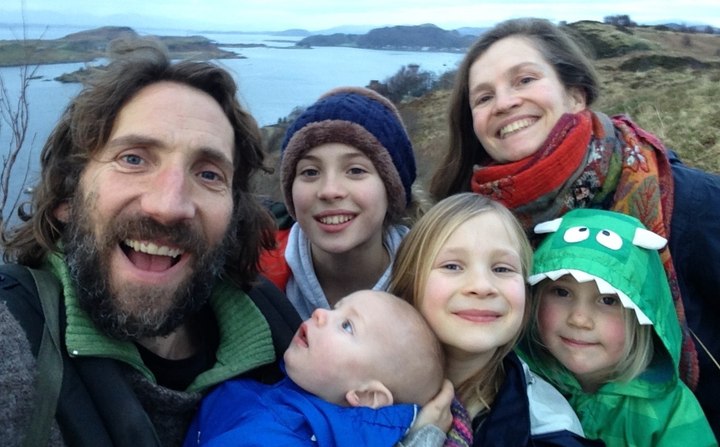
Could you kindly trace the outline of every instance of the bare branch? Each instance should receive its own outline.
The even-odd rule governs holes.
[[[25,169],[23,181],[15,197],[10,197],[10,181],[16,168],[18,157],[26,142],[29,120],[29,106],[28,91],[30,84],[38,69],[38,65],[31,66],[29,63],[30,57],[35,50],[37,46],[28,44],[25,16],[25,2],[21,1],[21,10],[23,21],[23,38],[21,43],[26,62],[19,68],[19,86],[16,98],[9,90],[5,80],[0,76],[0,133],[7,127],[10,134],[9,144],[6,151],[2,156],[2,169],[0,173],[0,223],[4,222],[6,218],[14,213],[24,190],[30,168],[30,163]],[[6,206],[9,200],[14,204],[6,213]]]

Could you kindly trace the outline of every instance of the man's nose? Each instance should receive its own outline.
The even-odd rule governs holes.
[[[152,182],[147,186],[150,190],[144,192],[141,202],[141,208],[144,213],[158,222],[165,225],[191,219],[195,216],[195,205],[191,195],[192,186],[187,172],[180,166],[170,166],[158,173]]]

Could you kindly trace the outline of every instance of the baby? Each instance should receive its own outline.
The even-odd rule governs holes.
[[[440,345],[422,317],[410,304],[386,292],[365,290],[351,294],[339,301],[333,310],[317,309],[300,327],[284,356],[286,378],[274,385],[265,385],[245,378],[225,382],[204,399],[187,435],[184,446],[238,446],[296,445],[321,446],[395,445],[412,425],[420,405],[425,404],[438,393],[442,385],[444,360]]]

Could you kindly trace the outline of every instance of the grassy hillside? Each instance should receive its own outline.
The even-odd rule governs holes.
[[[577,22],[568,26],[596,55],[595,64],[601,79],[602,92],[593,109],[612,115],[622,113],[628,115],[642,127],[656,135],[670,148],[677,152],[685,164],[715,173],[720,174],[720,35],[690,34],[640,27],[625,29],[595,22]],[[399,105],[416,152],[420,185],[426,189],[433,170],[442,157],[447,139],[446,114],[450,91],[440,90]],[[261,176],[258,180],[259,192],[279,200],[277,174]],[[271,154],[269,166],[278,166],[278,154]],[[278,130],[267,128],[263,130],[267,134]]]

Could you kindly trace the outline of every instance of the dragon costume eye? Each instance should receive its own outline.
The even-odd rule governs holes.
[[[589,238],[590,232],[588,228],[581,226],[576,227],[572,227],[566,230],[564,236],[564,240],[568,243],[575,243],[583,241]]]
[[[598,243],[609,249],[614,250],[618,250],[622,247],[623,243],[620,236],[614,232],[606,229],[603,229],[597,234],[596,239]]]

